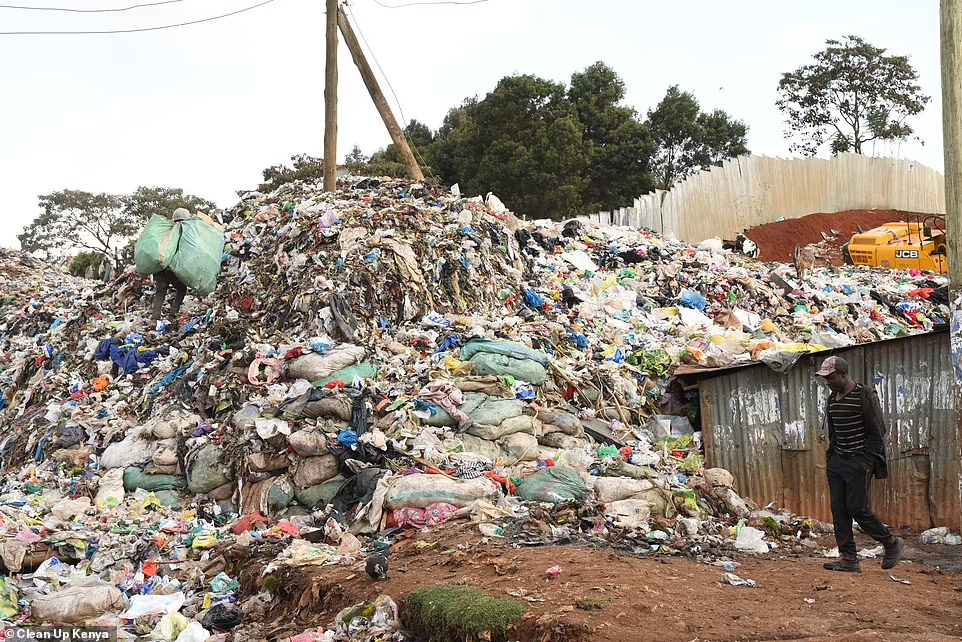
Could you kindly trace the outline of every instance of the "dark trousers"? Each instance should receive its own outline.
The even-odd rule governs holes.
[[[173,288],[175,292],[175,296],[171,308],[171,316],[177,317],[187,291],[187,286],[179,280],[175,274],[169,269],[166,269],[161,272],[154,275],[156,291],[153,301],[153,318],[158,320],[161,316],[163,304],[167,296],[169,288]]]
[[[873,476],[868,455],[864,456],[844,457],[833,454],[827,463],[827,472],[836,540],[841,558],[849,560],[858,560],[853,531],[852,520],[856,521],[864,532],[883,544],[891,544],[895,539],[889,530],[872,511],[869,505],[869,494],[871,481]]]

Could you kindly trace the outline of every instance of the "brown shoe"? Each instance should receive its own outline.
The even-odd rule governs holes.
[[[849,572],[860,573],[861,571],[859,562],[857,561],[845,560],[843,559],[838,561],[826,563],[823,566],[826,570],[844,572]]]
[[[894,543],[890,545],[886,545],[882,563],[882,569],[887,570],[894,568],[900,561],[904,547],[904,539],[896,537]]]

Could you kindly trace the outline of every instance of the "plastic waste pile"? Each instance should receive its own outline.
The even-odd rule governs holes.
[[[389,544],[400,529],[433,527],[455,519],[474,519],[481,534],[535,544],[592,539],[644,554],[683,552],[709,561],[738,552],[812,548],[819,524],[773,507],[760,508],[737,494],[737,480],[721,469],[705,469],[699,433],[685,422],[658,414],[666,383],[678,364],[713,366],[760,360],[782,369],[803,352],[928,330],[947,319],[941,276],[820,269],[802,283],[791,278],[787,266],[762,264],[727,252],[698,249],[645,232],[587,224],[519,221],[496,200],[466,199],[445,190],[367,179],[326,195],[315,185],[294,183],[269,194],[250,193],[221,217],[226,243],[217,289],[202,299],[189,298],[182,318],[150,322],[151,281],[131,270],[106,286],[68,277],[17,253],[0,253],[1,312],[0,400],[0,558],[9,575],[0,586],[0,618],[10,622],[105,622],[154,639],[182,642],[230,633],[242,640],[275,598],[242,574],[250,556],[269,558],[268,569],[363,563],[366,546]],[[348,639],[370,625],[373,637],[397,626],[388,602],[374,606],[368,621],[344,620],[317,639]]]

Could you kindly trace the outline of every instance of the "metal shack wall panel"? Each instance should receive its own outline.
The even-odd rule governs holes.
[[[794,511],[830,522],[830,502],[825,473],[826,434],[823,414],[828,391],[814,373],[824,355],[803,357],[788,374],[779,374],[764,366],[746,368],[701,381],[703,404],[708,418],[709,464],[731,470],[741,493],[762,505],[774,500]],[[873,505],[882,518],[894,526],[924,529],[936,524],[960,528],[958,448],[953,421],[952,394],[953,374],[947,357],[948,334],[940,333],[853,347],[835,352],[849,361],[855,379],[875,386],[889,424],[888,445],[890,479],[874,482]]]

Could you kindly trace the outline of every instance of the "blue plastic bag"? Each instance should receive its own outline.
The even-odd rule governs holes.
[[[683,290],[680,296],[680,304],[685,307],[702,311],[706,310],[707,304],[707,300],[697,292],[690,290]]]

